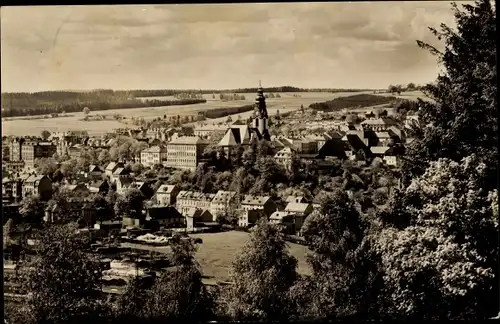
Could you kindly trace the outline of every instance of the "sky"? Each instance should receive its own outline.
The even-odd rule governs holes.
[[[5,92],[97,89],[231,89],[257,86],[260,79],[264,87],[288,85],[307,88],[387,88],[388,84],[426,83],[434,80],[440,71],[436,58],[416,45],[416,39],[438,44],[427,26],[438,27],[442,22],[454,27],[454,20],[449,1],[416,1],[412,2],[371,2],[207,4],[157,5],[68,6],[1,7],[1,91]]]

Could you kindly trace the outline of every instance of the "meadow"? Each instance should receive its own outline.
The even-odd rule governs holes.
[[[87,130],[91,136],[99,136],[111,131],[115,128],[122,128],[127,126],[113,119],[113,114],[119,114],[129,119],[132,117],[138,118],[151,119],[164,116],[189,115],[195,115],[201,111],[214,109],[224,107],[232,107],[241,106],[254,103],[255,97],[255,93],[245,93],[246,100],[226,101],[224,102],[219,100],[216,94],[216,100],[212,99],[212,95],[203,95],[207,99],[207,103],[188,105],[160,107],[107,110],[103,111],[91,111],[92,115],[96,114],[105,115],[107,119],[102,121],[83,121],[84,116],[83,112],[72,113],[73,117],[60,117],[44,119],[28,120],[24,120],[23,117],[14,117],[7,120],[2,119],[2,136],[20,136],[33,135],[38,136],[44,130],[51,132],[57,132],[73,130]],[[311,103],[326,101],[341,96],[346,96],[356,94],[352,92],[337,93],[317,92],[302,92],[298,93],[280,93],[281,98],[267,99],[268,111],[270,116],[276,114],[276,111],[285,112],[299,109],[301,105],[307,108]],[[241,118],[245,119],[252,115],[252,111],[241,114]],[[227,116],[219,119],[209,120],[216,123],[227,120]],[[174,97],[156,97],[156,99],[170,99]],[[238,115],[233,115],[233,121]],[[301,96],[296,98],[294,94]]]
[[[211,277],[221,280],[226,280],[230,279],[230,274],[233,260],[242,250],[245,244],[249,238],[249,234],[245,232],[233,231],[228,232],[195,234],[190,234],[191,237],[199,237],[203,240],[203,244],[198,245],[198,250],[196,253],[196,259],[201,265],[204,276]],[[310,275],[310,270],[306,260],[309,249],[305,246],[292,243],[287,243],[291,254],[298,260],[298,272],[301,274]]]

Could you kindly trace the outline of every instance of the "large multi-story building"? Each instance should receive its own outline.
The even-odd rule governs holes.
[[[204,149],[210,144],[205,140],[197,136],[174,136],[167,146],[167,158],[166,167],[195,171],[199,161],[201,159]]]
[[[161,164],[166,163],[167,157],[167,148],[163,146],[154,146],[149,148],[142,151],[141,153],[140,160],[142,165],[148,167],[152,167],[157,164]]]
[[[212,201],[216,194],[211,194],[193,191],[180,191],[177,197],[176,202],[176,206],[177,210],[183,214],[185,214],[188,210],[192,208],[204,210],[209,210]]]
[[[210,211],[214,217],[214,221],[216,221],[217,217],[227,212],[231,204],[234,204],[234,209],[238,209],[239,207],[236,200],[237,196],[237,193],[233,191],[229,191],[219,190],[213,199],[210,205]]]
[[[10,151],[10,161],[24,161],[27,168],[33,168],[35,160],[41,158],[45,158],[52,157],[56,152],[56,146],[50,142],[44,142],[37,139],[16,139],[11,142]]]

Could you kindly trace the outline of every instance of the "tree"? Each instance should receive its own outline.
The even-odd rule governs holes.
[[[21,206],[19,211],[21,216],[28,222],[39,223],[42,221],[44,214],[44,203],[40,199],[39,195],[32,195],[24,198],[21,202]]]
[[[35,247],[35,256],[22,273],[22,287],[29,297],[24,301],[23,306],[25,317],[25,323],[55,322],[57,323],[78,320],[93,321],[106,314],[104,306],[99,299],[101,271],[99,260],[88,251],[89,244],[88,235],[78,234],[74,224],[64,226],[52,226],[46,229],[39,238],[40,242]]]
[[[311,281],[304,292],[305,296],[303,300],[308,307],[302,306],[308,316],[317,317],[346,316],[356,314],[362,318],[373,318],[378,312],[378,302],[371,297],[380,293],[381,287],[381,278],[377,260],[373,256],[369,239],[365,237],[359,213],[356,209],[353,202],[343,190],[336,189],[329,195],[325,196],[320,209],[307,217],[302,228],[302,232],[313,254],[308,260],[313,272]]]
[[[145,309],[146,316],[154,320],[173,321],[188,321],[203,318],[209,320],[213,314],[213,299],[207,291],[202,282],[202,273],[199,265],[194,258],[196,247],[188,240],[181,239],[179,236],[175,236],[172,241],[171,245],[173,254],[173,262],[175,266],[173,270],[163,274],[156,280],[149,293]]]
[[[283,232],[278,228],[268,223],[266,218],[262,217],[251,232],[249,240],[243,249],[242,253],[238,255],[233,263],[232,277],[235,283],[230,292],[230,297],[227,307],[228,312],[234,319],[243,320],[286,320],[292,309],[292,297],[290,293],[290,289],[297,279],[296,267],[298,261],[288,253]]]
[[[14,229],[13,227],[13,225],[14,227],[12,218],[9,218],[3,227],[3,244],[4,248],[8,247],[11,243],[11,235]]]
[[[43,139],[43,140],[47,140],[50,137],[51,133],[49,131],[45,130],[44,129],[41,133],[41,135]]]
[[[86,116],[87,115],[90,113],[90,109],[88,107],[84,107],[83,112]]]
[[[415,91],[416,89],[416,87],[414,83],[408,83],[407,88],[406,86],[407,91]]]
[[[473,5],[462,5],[462,11],[454,3],[453,8],[457,25],[456,31],[443,24],[440,30],[430,28],[431,32],[444,43],[444,51],[440,51],[434,47],[421,41],[417,42],[420,47],[428,50],[437,57],[444,68],[444,73],[438,76],[435,82],[424,87],[423,91],[432,101],[419,99],[419,116],[426,126],[414,134],[415,140],[409,145],[402,169],[408,171],[406,176],[408,184],[410,177],[422,174],[430,162],[442,157],[456,161],[475,153],[484,159],[491,172],[491,180],[488,189],[495,188],[496,184],[498,148],[498,115],[496,97],[497,90],[496,69],[496,17],[495,10],[489,0],[479,0]]]
[[[488,172],[487,166],[476,157],[472,156],[462,159],[461,164],[444,158],[432,163],[423,175],[413,180],[410,186],[392,198],[391,209],[382,219],[387,227],[381,233],[376,245],[377,251],[381,255],[386,275],[385,280],[388,291],[395,299],[389,310],[401,316],[421,318],[452,318],[459,319],[482,318],[496,314],[498,305],[499,286],[497,257],[498,253],[498,220],[495,216],[497,205],[497,191],[484,191],[484,185]],[[405,280],[399,279],[397,273],[405,273]]]
[[[56,160],[52,158],[43,158],[35,160],[35,167],[37,171],[37,173],[51,177],[54,172],[58,169]]]
[[[130,189],[122,196],[118,197],[114,206],[115,216],[120,217],[141,218],[143,208],[143,204],[145,200],[145,198],[141,191],[137,189]]]
[[[101,150],[98,156],[98,160],[101,165],[104,165],[110,162],[111,160],[111,156],[109,151],[105,149],[103,150]]]

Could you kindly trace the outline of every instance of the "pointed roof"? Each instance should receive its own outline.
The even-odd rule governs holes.
[[[234,146],[238,145],[238,142],[236,140],[235,133],[234,135],[233,129],[228,129],[226,133],[219,143],[219,146]]]

